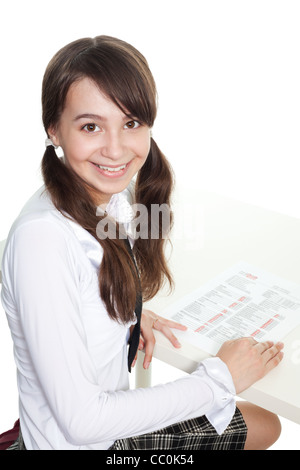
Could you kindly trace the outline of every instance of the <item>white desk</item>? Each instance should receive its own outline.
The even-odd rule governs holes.
[[[168,297],[164,291],[147,305],[158,314],[165,308],[185,294],[195,289],[237,262],[242,260],[298,284],[300,289],[300,220],[212,194],[199,192],[194,196],[198,202],[198,214],[194,215],[201,218],[203,230],[199,245],[193,249],[191,244],[182,240],[174,240],[171,263],[176,285],[174,293]],[[300,424],[300,327],[284,338],[285,345],[283,361],[277,368],[241,395],[244,399]],[[159,332],[155,332],[156,336],[155,357],[186,372],[191,372],[199,361],[208,356],[202,350],[188,344],[183,344],[180,350],[173,348],[168,341]],[[147,386],[147,374],[143,373],[140,366],[137,370],[137,382]],[[187,192],[183,191],[180,196],[182,199]],[[189,191],[189,201],[193,200]],[[175,224],[181,223],[179,217]]]

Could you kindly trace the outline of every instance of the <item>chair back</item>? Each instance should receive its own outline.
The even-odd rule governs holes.
[[[1,268],[2,258],[6,242],[6,240],[2,240],[4,241],[0,241],[0,285],[2,281],[2,277]]]

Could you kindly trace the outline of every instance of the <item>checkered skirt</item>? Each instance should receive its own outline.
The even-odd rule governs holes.
[[[243,450],[247,435],[247,427],[240,410],[237,408],[232,420],[222,435],[219,435],[210,423],[205,416],[181,422],[150,433],[134,437],[118,440],[114,444],[109,450]]]

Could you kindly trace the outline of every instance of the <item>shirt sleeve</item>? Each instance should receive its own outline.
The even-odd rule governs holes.
[[[209,359],[200,364],[194,373],[173,382],[144,389],[121,391],[107,391],[103,390],[88,350],[85,332],[81,319],[81,304],[78,268],[71,239],[61,227],[49,220],[29,221],[16,229],[11,241],[9,268],[10,287],[19,316],[23,333],[32,363],[42,389],[50,408],[66,439],[74,445],[84,445],[142,434],[188,419],[206,414],[212,423],[216,422],[216,429],[221,434],[231,420],[235,408],[234,389],[230,375],[225,365],[218,359]]]

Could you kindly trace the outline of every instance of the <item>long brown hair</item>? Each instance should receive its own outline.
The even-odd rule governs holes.
[[[99,36],[95,38],[85,38],[72,42],[57,52],[47,67],[43,80],[42,95],[43,121],[46,132],[58,125],[65,103],[68,90],[72,84],[86,77],[92,79],[103,92],[128,116],[133,116],[147,126],[152,127],[156,116],[157,108],[156,86],[146,60],[141,53],[128,43],[108,36]],[[114,238],[98,239],[96,231],[97,225],[101,217],[96,212],[96,207],[87,184],[71,168],[66,166],[56,154],[53,146],[47,146],[42,162],[42,172],[45,184],[57,209],[75,220],[95,238],[103,248],[103,257],[99,272],[99,282],[100,294],[111,318],[121,322],[126,322],[133,319],[136,297],[139,281],[133,262],[122,239]],[[145,164],[138,173],[135,188],[135,203],[146,205],[151,220],[151,204],[165,204],[169,206],[173,184],[173,175],[169,164],[152,137],[150,151]],[[140,276],[140,281],[144,300],[149,300],[156,294],[166,279],[172,286],[172,277],[168,268],[164,252],[165,235],[160,232],[160,238],[137,238],[133,249]]]

